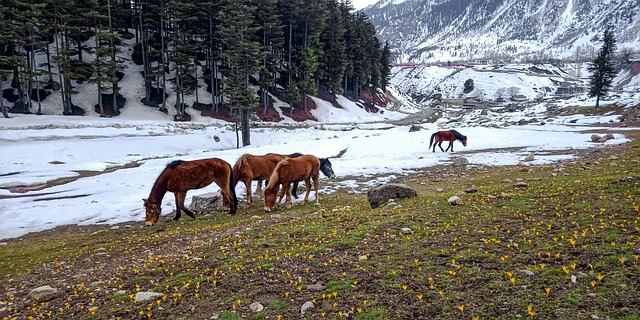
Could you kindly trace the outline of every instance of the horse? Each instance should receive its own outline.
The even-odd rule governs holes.
[[[240,181],[244,182],[247,192],[247,202],[250,206],[252,203],[252,198],[251,185],[253,180],[258,180],[258,185],[256,193],[260,192],[262,188],[262,180],[268,179],[278,163],[287,156],[274,153],[269,153],[264,155],[260,156],[248,154],[243,154],[236,162],[233,167],[233,171],[236,179],[235,185]]]
[[[306,194],[303,203],[307,203],[311,188],[311,180],[313,181],[313,185],[315,192],[315,202],[319,206],[318,189],[318,182],[320,167],[320,161],[317,157],[310,155],[304,155],[294,158],[286,158],[279,162],[269,178],[269,182],[264,190],[264,211],[269,212],[277,209],[282,200],[284,194],[287,197],[286,204],[292,205],[290,188],[292,182],[304,180],[306,188]],[[282,185],[283,189],[277,205],[276,202],[280,185]]]
[[[429,149],[433,143],[433,152],[435,152],[436,144],[444,152],[448,151],[450,147],[452,152],[454,152],[453,148],[453,144],[455,140],[459,140],[462,142],[463,146],[467,146],[467,137],[461,134],[455,130],[447,130],[443,131],[439,131],[431,135]],[[445,141],[449,141],[449,145],[445,151],[440,144]],[[435,143],[433,142],[435,137]]]
[[[319,158],[320,162],[320,172],[321,172],[327,177],[331,179],[335,179],[337,177],[332,169],[332,165],[328,158]],[[296,181],[294,182],[293,183],[293,187],[291,190],[292,196],[296,199],[298,199],[296,192],[300,181]]]
[[[148,199],[143,199],[144,205],[146,211],[145,226],[151,226],[156,224],[159,218],[161,211],[161,202],[166,192],[170,192],[174,193],[176,204],[176,213],[173,220],[181,219],[181,209],[191,218],[195,219],[195,214],[184,206],[187,191],[193,189],[199,189],[207,186],[214,182],[220,187],[224,199],[227,199],[227,204],[222,205],[224,209],[229,209],[229,214],[236,214],[238,202],[235,191],[235,184],[233,171],[231,165],[225,161],[217,158],[208,158],[199,160],[187,161],[177,160],[169,163],[156,180],[149,195]]]

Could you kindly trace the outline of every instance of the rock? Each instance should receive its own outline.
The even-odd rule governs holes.
[[[303,314],[303,315],[310,309],[315,308],[315,307],[314,303],[310,301],[307,301],[302,305],[301,310],[301,314]]]
[[[417,191],[403,184],[391,183],[379,186],[372,189],[367,192],[367,197],[370,204],[372,208],[376,208],[387,203],[391,199],[399,199],[417,196]]]
[[[58,291],[58,290],[48,285],[44,285],[46,286],[41,286],[30,291],[29,296],[30,297],[34,299],[38,299],[38,300],[51,297],[59,292]]]
[[[530,154],[526,156],[524,161],[529,162],[534,161],[535,159],[535,158],[534,154]]]
[[[462,203],[462,199],[459,197],[457,196],[453,196],[448,199],[448,204],[451,205],[460,205]]]
[[[440,188],[438,188],[434,191],[436,191],[436,193],[443,193],[444,191],[444,189]]]
[[[311,291],[321,291],[325,290],[326,287],[324,286],[322,282],[317,282],[317,283],[310,285],[307,286],[307,289]],[[364,255],[364,259],[361,258],[363,257],[359,257],[359,260],[365,260],[368,258],[365,256]]]
[[[6,246],[9,244],[5,242],[0,242],[0,246]]]
[[[92,282],[90,285],[91,287],[95,287],[100,286],[105,284],[105,282],[101,281],[94,281],[96,282]]]
[[[260,312],[264,310],[264,306],[260,303],[258,302],[254,302],[250,304],[250,309],[254,312]]]
[[[456,157],[452,159],[453,163],[453,166],[461,166],[468,165],[469,163],[468,159],[467,159],[464,157]]]
[[[519,188],[524,188],[528,187],[528,184],[525,182],[520,181],[522,182],[517,182],[515,186]]]
[[[501,182],[507,184],[512,182],[513,181],[509,179],[505,179]]]
[[[591,141],[594,142],[599,142],[599,141],[602,137],[600,135],[596,134],[592,134],[591,137]]]
[[[114,293],[116,295],[125,295],[128,293],[124,290],[119,290]]]
[[[154,300],[158,298],[160,298],[164,295],[162,293],[152,292],[137,292],[135,296],[135,300],[136,302],[140,302]]]
[[[518,271],[528,276],[535,276],[535,275],[532,271],[528,270],[526,270],[522,269],[524,270],[520,270]]]
[[[412,233],[412,230],[409,228],[404,227],[406,228],[401,228],[401,232],[404,234],[408,234]]]
[[[421,127],[416,125],[411,125],[410,129],[409,127],[409,132],[413,132],[420,131],[421,129]]]
[[[529,122],[525,119],[520,119],[522,120],[519,120],[517,124],[520,125],[527,125],[528,123]]]
[[[220,142],[220,138],[216,135],[215,136],[214,134],[213,139],[215,142]]]
[[[190,210],[195,212],[202,213],[213,213],[217,212],[222,211],[222,198],[219,193],[204,193],[206,194],[196,195],[192,196],[192,201],[190,205]]]
[[[465,190],[465,193],[474,193],[478,191],[477,187],[474,185],[471,186]]]

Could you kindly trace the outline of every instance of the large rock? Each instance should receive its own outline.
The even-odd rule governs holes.
[[[453,166],[464,166],[469,164],[469,162],[467,158],[460,156],[459,157],[455,157],[452,159],[453,163]]]
[[[163,293],[151,292],[137,292],[135,296],[135,301],[137,302],[141,302],[159,299],[163,297]]]
[[[205,193],[207,194],[195,195],[192,197],[192,201],[190,205],[190,210],[200,213],[213,213],[217,212],[222,211],[222,196],[218,193]]]
[[[413,197],[417,196],[417,191],[403,184],[390,183],[388,184],[382,185],[368,191],[367,194],[368,200],[372,208],[376,208],[386,203],[392,199],[399,199],[404,198]]]
[[[40,300],[49,298],[53,296],[58,293],[58,290],[48,285],[46,285],[34,289],[30,291],[29,296],[34,299]]]

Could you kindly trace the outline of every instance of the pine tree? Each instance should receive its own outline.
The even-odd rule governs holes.
[[[595,108],[598,110],[600,98],[606,96],[611,87],[612,81],[618,72],[613,60],[616,47],[616,40],[614,36],[612,27],[608,27],[604,32],[603,40],[603,44],[597,56],[588,69],[591,73],[589,95],[591,97],[596,97],[596,103]]]
[[[249,1],[238,4],[236,0],[223,0],[218,13],[221,24],[218,30],[218,35],[222,44],[221,56],[229,70],[226,74],[223,83],[222,92],[228,105],[233,110],[240,111],[240,118],[242,137],[242,146],[250,145],[250,126],[249,111],[255,107],[258,101],[257,93],[250,83],[250,76],[260,72],[262,58],[261,45],[255,36],[260,27],[253,20],[255,6]]]
[[[381,86],[384,92],[386,88],[389,82],[389,78],[391,73],[391,51],[390,46],[388,40],[382,50],[380,59],[381,59],[380,63],[382,68],[381,71]]]

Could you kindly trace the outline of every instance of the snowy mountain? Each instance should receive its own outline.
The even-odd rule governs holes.
[[[640,0],[405,0],[383,0],[362,10],[375,26],[382,41],[388,41],[396,54],[396,62],[422,62],[491,59],[507,60],[511,57],[542,60],[575,57],[587,59],[602,45],[598,40],[606,26],[613,25],[619,49],[637,50],[640,46]]]

